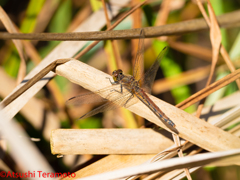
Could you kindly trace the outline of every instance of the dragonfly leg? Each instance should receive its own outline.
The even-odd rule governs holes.
[[[108,81],[113,85],[119,84],[120,83],[113,81],[113,83],[109,77],[107,77],[105,78],[110,80]]]
[[[120,84],[120,91],[116,90],[117,89],[112,89],[111,92],[114,91],[122,94],[123,92],[122,88],[122,84]],[[119,84],[118,82],[117,84]]]
[[[127,104],[134,96],[132,93],[130,97],[124,104],[124,106],[125,108]]]

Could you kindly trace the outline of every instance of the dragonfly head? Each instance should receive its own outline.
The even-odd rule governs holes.
[[[112,73],[113,80],[116,82],[122,79],[122,76],[123,74],[121,69],[117,69],[119,70],[114,70]]]

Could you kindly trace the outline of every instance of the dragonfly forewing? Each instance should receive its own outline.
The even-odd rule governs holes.
[[[122,90],[120,85],[113,85],[111,86],[103,89],[90,93],[83,94],[72,98],[67,101],[67,105],[70,106],[70,105],[77,106],[84,104],[94,103],[99,102],[104,102],[104,104],[98,107],[87,113],[79,118],[80,119],[86,118],[105,111],[113,110],[120,107],[124,107],[126,108],[136,103],[138,99],[134,99],[132,94],[127,90],[123,87]]]
[[[84,93],[73,97],[68,100],[67,100],[66,104],[69,106],[80,106],[84,104],[88,104],[97,103],[106,102],[111,99],[115,99],[115,96],[119,95],[115,92],[118,91],[120,91],[120,85],[112,85],[107,87],[106,87],[102,89],[98,90],[94,92]]]
[[[144,75],[139,81],[141,82],[142,86],[142,87],[146,92],[151,93],[151,89],[156,76],[156,74],[160,65],[160,63],[162,59],[166,53],[168,49],[168,47],[165,47],[160,53],[152,65]]]
[[[145,36],[144,34],[144,30],[141,30],[140,35],[138,46],[138,50],[135,58],[133,69],[133,77],[137,80],[138,80],[143,76],[144,68],[144,40]]]

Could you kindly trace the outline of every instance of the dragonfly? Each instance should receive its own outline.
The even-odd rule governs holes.
[[[138,50],[136,56],[133,68],[133,75],[125,75],[121,69],[114,70],[112,73],[113,82],[109,77],[110,86],[107,87],[94,92],[86,93],[70,98],[67,102],[68,105],[72,105],[77,106],[84,104],[100,102],[105,102],[102,105],[83,115],[79,119],[87,118],[101,112],[112,110],[119,107],[129,107],[137,102],[136,99],[139,100],[149,108],[170,130],[177,134],[179,133],[173,121],[168,118],[166,114],[152,101],[146,93],[150,93],[152,85],[154,80],[161,60],[166,52],[168,48],[166,47],[162,50],[152,65],[147,72],[143,76],[143,66],[141,63],[143,64],[144,56],[144,32],[145,31],[141,30],[140,35],[138,46]]]

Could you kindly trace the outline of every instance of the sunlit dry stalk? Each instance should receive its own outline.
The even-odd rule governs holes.
[[[240,69],[237,70],[221,79],[213,83],[201,90],[191,96],[185,100],[175,106],[181,109],[184,109],[192,105],[197,102],[206,97],[212,93],[223,87],[239,78],[240,78]]]
[[[133,29],[126,30],[119,30],[107,32],[105,31],[86,32],[64,33],[32,33],[28,34],[14,33],[0,33],[0,39],[21,39],[31,40],[54,41],[87,41],[100,40],[123,39],[135,39],[139,38],[139,34],[140,30],[138,28],[137,30]],[[170,36],[171,35],[180,35],[188,33],[193,32],[204,30],[208,30],[209,28],[204,19],[201,18],[199,19],[190,20],[172,24],[170,24],[158,27],[150,27],[144,28],[145,33],[147,38],[151,38],[166,35]],[[240,27],[240,10],[225,14],[217,17],[220,27],[225,28],[236,27]]]
[[[108,65],[108,73],[111,74],[114,70],[118,69],[122,69],[123,67],[123,66],[116,40],[107,40],[110,42],[111,48],[108,53],[105,49],[106,53],[107,53],[113,54],[114,58],[111,58],[113,57],[109,55],[107,59]],[[123,118],[125,122],[125,127],[132,128],[137,128],[137,124],[135,119],[131,113],[124,109],[120,109],[120,115],[126,118]],[[102,3],[106,20],[107,24],[107,28],[111,28],[111,24],[110,20],[108,16],[108,12],[106,6],[106,4],[104,0],[102,0]]]
[[[140,7],[146,3],[147,1],[147,0],[139,4],[134,7],[124,15],[120,18],[109,28],[108,27],[106,31],[111,31],[113,29],[128,16],[138,9]],[[82,51],[75,56],[73,57],[77,59],[79,58],[87,52],[101,41],[95,41]],[[140,34],[139,32],[138,36]]]
[[[157,17],[156,26],[161,26],[166,24],[170,11],[170,6],[171,0],[163,0],[162,4]],[[174,142],[175,142],[176,147],[177,147],[181,146],[180,139],[178,135],[172,134]],[[189,172],[187,168],[184,169],[184,170],[188,179],[191,180],[191,177]],[[180,148],[178,152],[178,156],[180,157],[184,157],[182,149]],[[168,36],[161,36],[157,39],[162,40],[167,40]]]
[[[166,24],[170,11],[170,8],[171,0],[163,0],[161,4],[161,8],[160,6],[157,18],[155,25],[156,26],[161,26]],[[168,36],[162,36],[158,38],[159,40],[166,41],[168,38]]]
[[[214,31],[210,31],[212,36],[210,37],[215,37],[215,39],[221,36],[221,35],[217,21],[214,13],[213,9],[209,0],[207,0],[208,4],[208,8],[211,20],[211,23],[210,21],[201,2],[198,0],[197,1],[197,3],[208,25],[212,27],[210,30],[214,28]],[[236,70],[231,60],[230,59],[228,54],[223,45],[221,44],[219,48],[218,46],[218,49],[220,48],[220,51],[223,57],[231,72],[233,72]],[[204,104],[203,100],[200,104],[199,109],[198,107],[197,115],[200,116],[202,108],[203,108],[203,102]],[[215,66],[214,67],[215,62],[214,61],[216,60],[213,60],[212,71],[211,69],[210,77],[213,75],[213,71]],[[212,41],[214,40],[214,38],[211,38],[211,40],[213,47],[216,47],[217,43]],[[218,50],[214,48],[213,48],[215,56],[218,54],[219,50]],[[239,88],[240,88],[240,80],[238,79],[237,78],[236,82]],[[212,78],[210,78],[209,79],[206,85],[209,85]],[[216,26],[212,26],[213,22],[215,25]],[[214,56],[213,57],[214,59]]]
[[[122,69],[122,62],[119,51],[117,44],[118,43],[114,40],[111,40],[110,42],[113,52],[114,56],[117,66],[118,69]],[[106,7],[105,0],[102,0],[102,3],[103,7],[106,20],[107,24],[107,28],[110,28],[111,27],[111,23],[109,18],[108,16],[108,12]],[[110,75],[110,73],[115,69],[108,69]],[[110,65],[107,66],[110,67]]]
[[[207,2],[208,9],[210,17],[210,20],[209,20],[203,7],[199,0],[197,0],[197,3],[199,7],[201,7],[200,9],[204,15],[205,20],[206,18],[208,19],[207,22],[210,28],[210,38],[213,50],[211,69],[210,74],[207,81],[206,86],[206,87],[209,86],[213,78],[216,65],[217,62],[222,39],[220,29],[218,25],[216,17],[213,9],[209,0]],[[200,117],[201,113],[202,110],[204,105],[205,99],[201,100],[197,110],[196,116],[199,117]],[[210,21],[211,19],[211,23]]]
[[[27,90],[37,82],[40,80],[47,74],[51,71],[55,71],[54,70],[57,66],[66,62],[72,59],[70,58],[66,59],[61,59],[57,60],[50,64],[45,68],[37,74],[31,79],[27,81],[25,85],[21,87],[13,94],[7,98],[5,98],[2,102],[1,100],[1,105],[6,106],[10,104],[13,101]]]
[[[133,21],[132,26],[133,29],[142,28],[142,14],[141,9],[136,10],[133,14],[132,12],[132,17]],[[131,61],[133,66],[135,63],[136,57],[138,50],[138,45],[139,47],[138,43],[139,43],[138,39],[131,39],[131,51],[132,59]],[[140,0],[132,0],[131,3],[132,7],[133,6],[140,3]],[[140,64],[141,74],[143,75],[144,66],[142,61]]]
[[[153,94],[157,94],[171,90],[173,88],[198,82],[198,81],[202,80],[208,76],[210,71],[210,66],[205,66],[203,67],[197,68],[189,70],[180,74],[169,78],[165,78],[157,80],[154,82],[152,90]]]
[[[17,78],[17,85],[22,81],[26,74],[26,64],[25,57],[24,53],[23,46],[20,40],[13,40],[13,42],[15,45],[20,57],[20,65]],[[14,25],[6,13],[3,9],[4,8],[0,7],[0,20],[6,28],[8,32],[13,33],[18,33]]]
[[[178,135],[176,134],[172,134],[176,147],[180,147],[181,145],[180,139]],[[188,180],[191,180],[192,179],[189,171],[188,168],[184,168],[184,171]],[[177,155],[181,158],[184,157],[182,148],[180,148],[177,153],[179,154]]]
[[[170,47],[176,50],[185,54],[193,56],[199,58],[208,62],[211,62],[212,58],[212,50],[209,48],[197,45],[192,43],[188,43],[177,41],[168,40],[168,43]],[[217,64],[222,64],[224,61],[222,57],[220,56],[218,56],[218,59]]]

